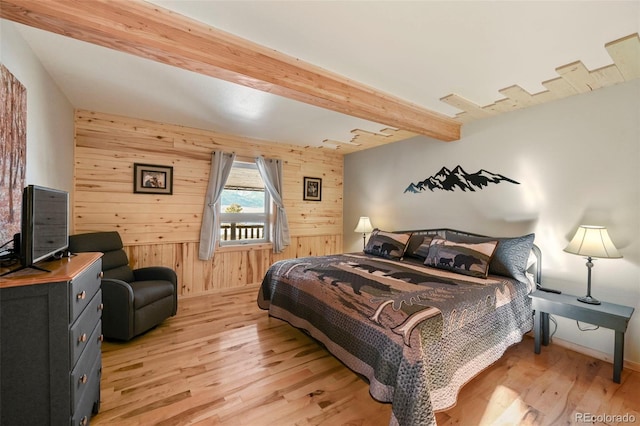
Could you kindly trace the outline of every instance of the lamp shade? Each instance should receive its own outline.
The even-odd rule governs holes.
[[[590,257],[601,258],[621,258],[622,256],[614,245],[609,236],[606,227],[600,226],[596,226],[580,225],[577,230],[576,233],[571,241],[564,250],[569,253]]]
[[[360,217],[357,225],[355,229],[354,228],[354,232],[364,233],[368,233],[372,231],[373,227],[369,218],[370,217]]]

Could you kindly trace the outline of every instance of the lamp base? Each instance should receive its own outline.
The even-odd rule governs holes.
[[[600,305],[601,303],[600,301],[590,296],[584,296],[582,297],[578,297],[577,300],[581,302],[596,305]]]

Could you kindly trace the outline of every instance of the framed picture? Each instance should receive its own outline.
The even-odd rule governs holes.
[[[159,194],[172,195],[173,171],[173,167],[171,166],[154,165],[134,163],[134,193]]]
[[[322,185],[322,178],[304,177],[303,192],[303,200],[312,201],[321,201]]]

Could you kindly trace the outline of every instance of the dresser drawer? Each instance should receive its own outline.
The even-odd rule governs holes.
[[[99,355],[91,367],[86,386],[83,392],[79,394],[80,398],[78,402],[72,410],[71,425],[76,426],[84,426],[88,425],[92,414],[97,414],[99,409],[100,401],[100,389],[101,367],[101,356]]]
[[[86,348],[75,367],[72,371],[70,376],[71,394],[71,404],[73,408],[79,403],[87,389],[91,389],[96,381],[95,374],[92,370],[95,363],[101,360],[101,323],[97,323],[88,340],[88,343]]]
[[[91,300],[100,287],[101,277],[101,269],[102,265],[101,260],[98,260],[81,273],[72,279],[69,286],[70,290],[69,300],[70,306],[70,313],[69,324],[73,323]]]
[[[76,364],[86,346],[91,343],[89,337],[94,330],[101,317],[102,311],[102,292],[98,290],[78,319],[71,327],[69,335],[71,368]]]

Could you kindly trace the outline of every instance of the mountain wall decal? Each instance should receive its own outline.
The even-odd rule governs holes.
[[[412,183],[405,189],[404,193],[417,193],[422,192],[428,189],[432,191],[437,190],[454,191],[458,189],[466,192],[467,190],[471,191],[482,190],[490,184],[497,184],[503,182],[508,182],[514,184],[519,184],[519,182],[499,174],[494,173],[481,169],[474,173],[468,173],[459,165],[452,170],[442,166],[439,172],[419,182]]]

